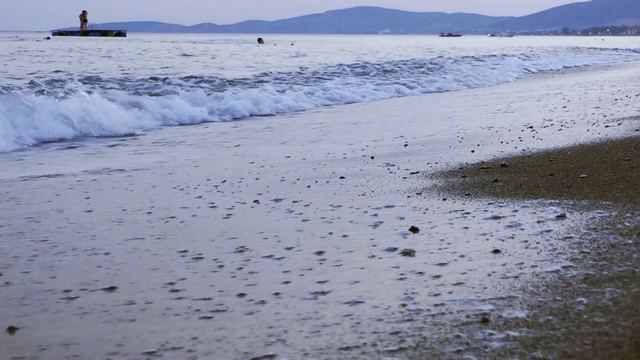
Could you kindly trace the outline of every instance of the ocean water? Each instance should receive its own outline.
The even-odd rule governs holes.
[[[459,38],[439,38],[435,36],[386,36],[265,35],[266,45],[257,45],[257,36],[245,35],[179,34],[131,34],[127,39],[56,37],[45,41],[46,33],[0,33],[0,152],[5,153],[50,142],[143,134],[164,127],[223,121],[236,121],[251,117],[269,117],[323,107],[374,101],[389,98],[494,86],[531,76],[607,64],[640,61],[640,51],[635,38],[555,37],[529,37],[495,38],[479,36],[466,36]]]

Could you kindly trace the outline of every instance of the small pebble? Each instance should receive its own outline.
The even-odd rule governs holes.
[[[412,257],[414,257],[416,253],[416,250],[410,248],[406,248],[402,250],[400,254],[403,256]]]

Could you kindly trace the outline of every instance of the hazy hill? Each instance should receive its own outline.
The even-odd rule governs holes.
[[[500,22],[490,27],[494,31],[529,31],[553,29],[559,29],[565,27],[576,30],[597,26],[616,25],[624,25],[631,26],[640,24],[640,0],[594,0],[589,2],[568,4],[550,9],[523,17],[513,18]]]
[[[311,33],[330,34],[373,34],[380,33],[403,34],[436,34],[442,32],[450,32],[471,33],[476,28],[482,28],[510,18],[508,17],[496,17],[473,14],[457,13],[450,14],[444,13],[420,13],[374,7],[356,7],[347,9],[338,10],[275,21],[246,21],[230,25],[221,25],[206,23],[189,26],[162,23],[158,22],[127,22],[98,24],[99,29],[124,29],[130,32],[191,33],[249,33],[253,34],[288,33],[307,34]]]
[[[373,34],[381,32],[396,34],[434,34],[442,32],[469,32],[478,27],[486,26],[508,18],[502,17],[493,17],[475,14],[455,13],[451,14],[443,13],[420,13],[374,7],[356,7],[348,9],[329,11],[319,14],[314,14],[288,19],[270,22],[260,21],[248,21],[232,25],[220,26],[220,30],[224,32],[243,33],[315,33],[338,34]]]

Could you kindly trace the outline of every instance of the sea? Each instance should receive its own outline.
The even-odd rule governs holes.
[[[0,358],[25,359],[316,359],[486,359],[505,349],[519,358],[554,358],[523,345],[538,325],[566,335],[583,325],[543,316],[536,302],[565,303],[581,314],[584,305],[599,304],[606,291],[570,290],[557,297],[539,291],[559,277],[579,274],[584,270],[576,260],[604,241],[615,242],[593,228],[616,215],[609,207],[588,211],[558,200],[515,201],[431,194],[429,173],[467,161],[472,162],[614,134],[635,125],[621,119],[637,113],[636,69],[640,56],[639,37],[515,37],[410,35],[130,34],[127,38],[49,37],[50,33],[0,33],[0,317],[7,334],[0,335]],[[630,268],[618,262],[610,274]],[[415,348],[418,355],[403,354]]]
[[[146,34],[132,33],[126,38],[48,37],[48,33],[6,33],[0,33],[0,153],[29,149],[49,143],[146,134],[161,128],[195,124],[236,121],[256,116],[267,122],[275,116],[325,107],[376,101],[383,99],[494,86],[536,75],[628,62],[640,61],[640,50],[636,37],[545,37],[523,36],[507,37],[465,36],[458,38],[440,38],[434,35],[281,35],[199,34]],[[259,36],[265,39],[264,46],[256,43]]]

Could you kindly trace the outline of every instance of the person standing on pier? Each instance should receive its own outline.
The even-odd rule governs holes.
[[[88,12],[85,10],[84,9],[80,15],[79,14],[80,24],[80,30],[82,31],[86,31],[88,27]]]

